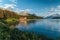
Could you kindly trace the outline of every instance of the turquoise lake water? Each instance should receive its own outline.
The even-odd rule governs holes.
[[[30,32],[34,32],[34,33],[42,35],[42,34],[45,35],[50,38],[55,38],[60,37],[60,19],[41,19],[39,20],[32,20],[27,22],[19,23],[20,24],[16,25],[16,29],[17,28],[20,30]]]

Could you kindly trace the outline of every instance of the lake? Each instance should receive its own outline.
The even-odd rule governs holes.
[[[60,19],[42,19],[38,20],[33,20],[29,21],[19,22],[18,26],[17,24],[16,27],[17,28],[22,31],[30,32],[34,32],[34,33],[42,35],[42,34],[45,35],[50,38],[54,38],[54,39],[58,37],[60,37]]]

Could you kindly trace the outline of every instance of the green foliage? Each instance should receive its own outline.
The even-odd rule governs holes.
[[[30,32],[29,34],[29,32],[25,32],[21,31],[16,28],[12,29],[12,31],[9,27],[11,26],[8,26],[5,24],[1,22],[0,23],[0,40],[48,40],[50,39],[45,36],[38,35],[34,33]],[[51,38],[50,40],[52,40]]]
[[[6,20],[7,23],[19,21],[15,18],[9,18],[7,19]]]

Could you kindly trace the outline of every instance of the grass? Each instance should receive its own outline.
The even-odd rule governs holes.
[[[14,22],[18,21],[18,19],[14,18],[9,18],[5,20],[7,23]]]
[[[0,21],[0,40],[54,40],[43,35],[37,35],[37,34],[31,32],[29,33],[29,32],[23,32],[24,31],[18,30],[17,28],[14,28],[13,24],[11,27],[10,25],[7,25],[8,23],[13,22],[13,21],[16,22],[16,19],[15,18],[8,18],[8,19],[6,19],[5,23],[3,21],[5,20],[2,20]],[[6,22],[7,22],[7,23]],[[6,24],[5,24],[6,23]]]

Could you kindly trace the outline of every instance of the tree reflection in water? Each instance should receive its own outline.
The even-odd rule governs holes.
[[[22,25],[26,26],[30,24],[31,23],[35,23],[37,21],[35,20],[30,20],[26,21],[27,20],[21,22],[20,20],[19,23],[21,25]]]
[[[16,28],[15,28],[11,30],[11,28],[8,28],[10,27],[3,23],[0,23],[0,40],[53,40],[49,38],[48,38],[45,36],[39,35],[35,35],[37,34],[30,32],[32,33],[24,32],[23,32],[19,30]]]

